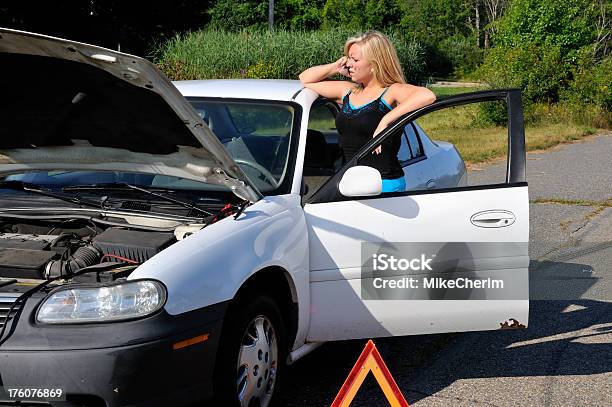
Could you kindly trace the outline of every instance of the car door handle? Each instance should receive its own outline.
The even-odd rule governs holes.
[[[427,181],[426,186],[427,189],[432,189],[436,187],[436,181],[433,179],[431,179]]]
[[[511,212],[506,210],[488,210],[479,212],[471,216],[470,220],[472,224],[478,227],[491,228],[496,228],[509,226],[513,224],[516,219],[515,215]]]

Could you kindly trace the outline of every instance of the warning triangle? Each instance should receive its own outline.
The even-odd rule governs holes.
[[[408,404],[371,339],[369,340],[330,407],[345,407],[349,406],[369,372],[371,371],[392,407],[408,407]]]

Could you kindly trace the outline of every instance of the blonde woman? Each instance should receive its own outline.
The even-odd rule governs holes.
[[[348,39],[344,47],[344,56],[333,63],[311,67],[302,72],[299,77],[304,86],[327,98],[342,104],[342,108],[336,118],[336,125],[340,136],[339,140],[346,160],[350,160],[358,150],[395,120],[406,113],[427,105],[435,101],[435,95],[427,88],[411,85],[406,83],[394,46],[387,37],[376,31],[369,31],[359,36]],[[401,141],[399,137],[391,137],[375,150],[375,154],[365,158],[360,164],[370,166],[379,170],[383,180],[383,192],[396,192],[405,190],[404,174],[397,157]],[[324,80],[337,73],[349,77],[352,81],[330,81]]]

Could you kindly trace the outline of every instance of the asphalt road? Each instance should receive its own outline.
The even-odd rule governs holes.
[[[530,203],[530,317],[528,330],[520,330],[431,335],[374,340],[400,388],[411,406],[612,406],[612,206],[612,134],[603,135],[590,137],[580,142],[560,146],[550,151],[528,155],[527,165],[530,199],[549,200],[556,203]],[[346,341],[326,344],[290,367],[281,397],[281,406],[329,406],[361,351],[366,341]],[[388,406],[380,388],[370,373],[354,400],[352,406]],[[471,172],[471,182],[486,182],[491,179],[503,179],[506,163],[496,163]]]

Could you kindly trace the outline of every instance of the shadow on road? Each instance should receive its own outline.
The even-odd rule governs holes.
[[[612,333],[612,302],[577,299],[597,280],[590,275],[588,265],[550,261],[540,264],[532,261],[531,272],[532,297],[537,298],[546,293],[546,285],[555,285],[548,294],[556,300],[531,300],[529,329],[430,335],[377,339],[375,343],[402,391],[410,404],[441,391],[461,379],[547,376],[588,375],[610,372],[612,368],[612,354],[609,343],[596,337]],[[281,399],[281,405],[294,406],[329,406],[365,344],[365,340],[329,343],[289,368]],[[352,406],[381,406],[388,405],[382,392],[370,374],[353,402]]]

